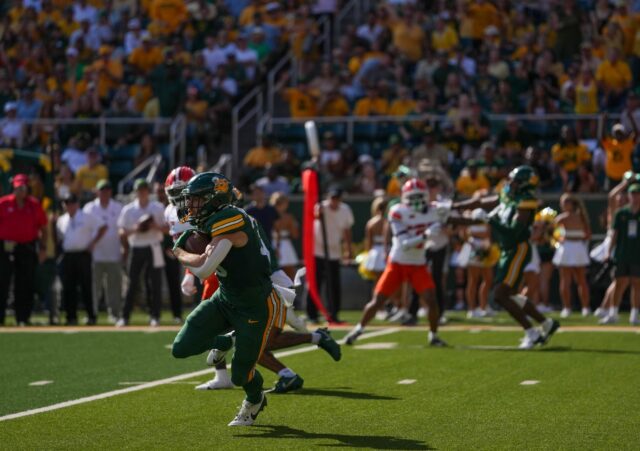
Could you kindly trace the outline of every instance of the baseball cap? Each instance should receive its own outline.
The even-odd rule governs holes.
[[[329,187],[328,194],[330,198],[342,197],[343,191],[340,187],[331,187],[330,189]]]
[[[628,193],[640,193],[640,183],[635,183],[628,187]]]
[[[17,110],[17,103],[15,102],[7,102],[4,107],[4,111],[6,112],[13,111]]]
[[[134,190],[137,191],[142,188],[149,188],[149,184],[146,179],[143,178],[139,178],[135,180],[134,185]]]
[[[612,133],[620,132],[623,133],[626,131],[624,125],[620,123],[616,123],[612,128]]]
[[[102,179],[97,182],[96,187],[97,190],[110,189],[112,188],[111,182],[109,180],[105,179]]]
[[[15,175],[12,179],[12,184],[13,188],[17,188],[21,186],[28,186],[29,180],[27,175],[22,173],[20,173]]]

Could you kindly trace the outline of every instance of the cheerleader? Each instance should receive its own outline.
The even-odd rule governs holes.
[[[565,193],[560,200],[562,212],[554,221],[558,244],[553,260],[554,265],[559,268],[560,282],[560,293],[563,306],[560,317],[567,318],[571,313],[571,284],[573,280],[576,284],[582,307],[582,316],[588,316],[590,312],[590,295],[586,272],[590,262],[588,248],[588,243],[591,237],[591,232],[586,209],[581,201],[572,195]]]
[[[365,230],[365,238],[364,249],[367,253],[363,265],[365,269],[375,275],[375,280],[377,280],[386,267],[385,230],[386,219],[385,215],[387,204],[386,200],[382,197],[378,197],[373,200],[371,207],[371,219],[366,223]]]
[[[552,262],[555,250],[552,244],[553,226],[553,222],[557,215],[556,211],[548,207],[546,207],[536,214],[533,225],[531,237],[532,249],[532,258],[524,273],[526,287],[523,291],[523,294],[533,301],[537,308],[542,313],[547,313],[552,311],[549,299],[550,285],[554,267]]]
[[[467,318],[478,318],[492,315],[493,313],[488,307],[489,292],[493,284],[494,267],[498,261],[500,253],[498,246],[490,242],[491,232],[489,224],[478,224],[467,227],[468,238],[465,244],[467,251],[461,251],[460,255],[469,255],[466,262],[467,272],[467,279],[466,296],[468,307]],[[472,212],[472,219],[479,219],[486,214],[484,210],[478,209]],[[464,261],[459,262],[464,265]]]
[[[280,217],[274,222],[273,239],[273,243],[281,269],[293,280],[294,279],[299,260],[294,247],[292,241],[299,239],[299,225],[295,218],[288,212],[289,200],[287,196],[280,192],[275,192],[270,199],[270,203],[277,211]]]

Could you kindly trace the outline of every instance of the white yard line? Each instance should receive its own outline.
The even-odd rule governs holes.
[[[172,383],[212,373],[211,367],[203,370],[178,375],[121,389],[111,391],[51,405],[6,415],[0,417],[0,422],[52,411],[109,398],[142,390]],[[279,358],[309,352],[319,348],[314,345],[296,349],[275,353],[275,356]],[[358,340],[377,337],[394,333],[400,330],[399,328],[390,328],[363,334]],[[344,339],[338,342],[344,343]]]

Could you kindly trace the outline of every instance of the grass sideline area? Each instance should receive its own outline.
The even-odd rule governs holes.
[[[194,384],[211,378],[209,370],[192,378],[48,412],[0,422],[1,447],[8,449],[239,449],[305,449],[316,447],[399,449],[633,449],[637,446],[639,393],[634,383],[640,363],[640,328],[577,330],[571,327],[556,335],[548,346],[528,352],[514,350],[522,333],[499,325],[514,326],[504,315],[482,322],[463,322],[456,313],[451,324],[496,324],[498,329],[443,330],[441,335],[451,346],[446,349],[426,348],[426,332],[421,328],[388,330],[384,335],[359,341],[356,348],[343,346],[343,360],[335,364],[323,351],[299,349],[300,353],[281,359],[305,379],[305,388],[289,395],[268,395],[269,404],[252,428],[230,428],[225,425],[234,417],[243,395],[240,389],[215,392],[194,391]],[[77,333],[61,329],[57,332],[28,333],[5,330],[0,336],[0,350],[7,364],[0,368],[0,416],[206,369],[203,356],[184,360],[173,359],[168,348],[176,332],[150,329],[146,331]],[[595,320],[576,318],[563,324],[593,325]],[[272,386],[277,377],[263,369],[266,386]],[[344,315],[350,322],[358,318],[358,311]],[[53,382],[33,386],[28,384],[43,381]],[[339,339],[345,331],[332,332]]]

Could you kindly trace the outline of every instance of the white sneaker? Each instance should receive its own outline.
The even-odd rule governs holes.
[[[568,318],[571,314],[571,309],[565,308],[563,308],[560,314],[560,317],[563,318]]]
[[[206,364],[209,366],[214,366],[224,360],[226,355],[235,345],[235,339],[234,332],[231,332],[225,335],[230,336],[232,340],[232,345],[229,349],[225,351],[217,349],[212,349],[208,354],[206,360]]]
[[[459,311],[461,311],[465,309],[465,305],[463,301],[459,301],[455,303],[454,310]]]
[[[600,307],[599,307],[594,311],[593,315],[596,317],[601,319],[607,316],[607,310]]]
[[[420,307],[417,313],[417,317],[420,318],[426,318],[428,313],[427,309],[423,307]]]
[[[481,310],[481,316],[484,317],[495,317],[497,314],[497,312],[491,308],[489,307],[488,306],[486,310]]]
[[[483,315],[482,316],[482,311],[478,308],[476,308],[476,309],[468,311],[466,317],[469,319],[477,318],[481,318]]]
[[[541,340],[541,336],[540,332],[536,329],[534,329],[534,333],[530,335],[525,332],[525,335],[523,339],[521,339],[520,345],[517,347],[520,349],[527,350],[531,349]]]
[[[617,315],[613,315],[609,314],[602,318],[599,322],[599,324],[604,325],[615,324],[619,322],[619,316]]]
[[[253,424],[258,415],[264,408],[267,404],[267,400],[263,391],[261,401],[255,404],[250,403],[246,400],[244,400],[237,415],[227,426],[249,426]]]
[[[127,322],[124,318],[121,318],[116,321],[115,326],[119,328],[124,327],[128,325]]]
[[[637,313],[633,314],[631,314],[630,317],[629,321],[630,325],[638,325],[640,324],[640,320]]]
[[[159,321],[157,319],[153,318],[151,320],[150,318],[149,326],[153,328],[158,327],[159,325]]]
[[[108,319],[108,323],[111,324],[115,325],[118,321],[118,318],[115,316],[111,314],[109,314]]]
[[[590,309],[588,308],[582,308],[581,313],[582,317],[588,317],[591,313]]]
[[[541,313],[548,313],[552,311],[552,308],[549,306],[542,304],[540,304],[536,306],[537,310]]]
[[[446,325],[448,321],[447,317],[443,315],[443,316],[440,317],[439,321],[439,325]]]
[[[229,377],[224,378],[220,378],[216,372],[216,376],[211,380],[195,387],[196,390],[211,390],[230,389],[234,387],[234,386]]]
[[[181,317],[176,316],[176,317],[173,318],[173,321],[175,325],[182,325],[183,323],[183,321]]]

